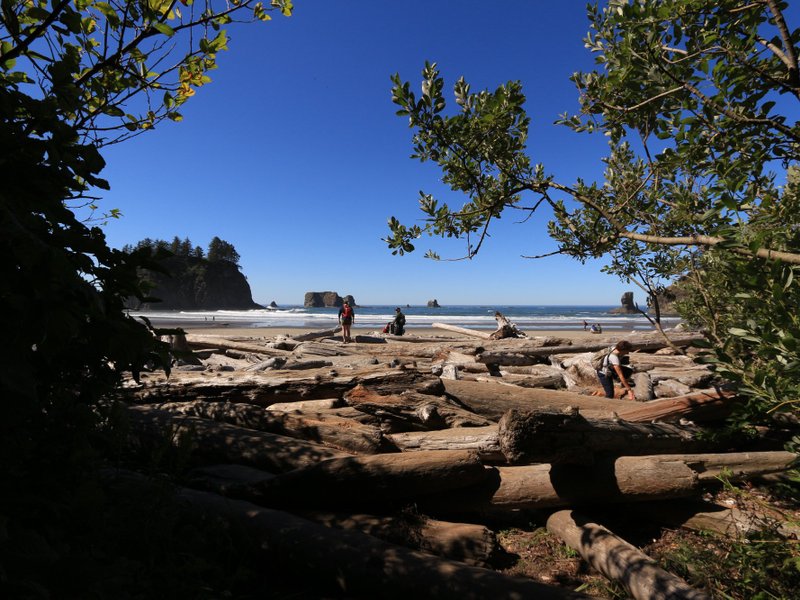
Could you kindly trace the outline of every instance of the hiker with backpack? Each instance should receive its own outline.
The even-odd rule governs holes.
[[[342,330],[343,342],[347,343],[352,341],[350,336],[351,330],[351,325],[354,320],[354,312],[348,301],[344,301],[342,308],[339,310],[338,317]]]
[[[627,390],[627,393],[630,400],[635,400],[634,392],[627,380],[627,375],[625,371],[630,369],[627,366],[627,355],[632,351],[633,347],[630,342],[624,340],[619,342],[612,348],[610,348],[597,358],[594,366],[597,374],[598,379],[605,393],[605,397],[610,398],[614,398],[614,378],[618,379],[623,387]]]

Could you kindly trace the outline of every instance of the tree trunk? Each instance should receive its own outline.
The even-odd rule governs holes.
[[[489,332],[465,328],[453,325],[441,323],[432,323],[431,327],[437,329],[441,329],[454,332],[473,337],[476,337],[484,339],[491,339],[491,333]]]
[[[451,559],[478,566],[490,566],[493,559],[501,550],[494,532],[483,525],[466,523],[456,523],[436,520],[404,512],[388,517],[360,514],[340,514],[316,512],[300,512],[299,516],[332,528],[361,532],[389,542],[413,549],[423,550],[444,558]]]
[[[317,442],[352,453],[373,454],[379,452],[383,436],[379,428],[359,423],[350,419],[317,413],[301,414],[269,411],[255,405],[197,401],[185,403],[166,403],[158,406],[159,410],[167,411],[173,414],[193,416],[228,423],[240,427],[284,435],[295,438]]]
[[[433,431],[419,432],[397,433],[386,435],[386,439],[403,452],[418,451],[447,450],[476,450],[483,462],[505,462],[499,446],[497,424],[487,426],[481,427],[460,427]]]
[[[438,451],[385,454],[339,458],[319,462],[278,476],[260,485],[250,487],[245,498],[267,506],[326,508],[344,507],[350,510],[377,508],[384,509],[388,506],[399,507],[423,497],[480,483],[490,475],[474,451]]]
[[[637,404],[631,404],[617,411],[617,415],[622,419],[632,422],[670,421],[676,421],[684,417],[694,421],[711,421],[723,419],[730,414],[735,394],[728,391],[707,390],[673,398],[665,398]]]
[[[787,470],[796,456],[789,452],[748,453],[623,457],[598,460],[593,466],[540,464],[521,466],[499,466],[494,468],[492,477],[485,483],[469,490],[461,490],[456,494],[444,494],[426,501],[425,508],[441,514],[469,515],[502,513],[511,510],[524,509],[531,510],[603,503],[636,502],[696,496],[701,492],[704,485],[717,482],[716,477],[725,466],[732,467],[734,480]]]
[[[202,463],[227,462],[247,465],[275,473],[287,471],[314,464],[324,460],[346,456],[348,454],[321,445],[280,435],[252,430],[189,416],[178,416],[147,406],[129,407],[128,412],[134,444],[147,447],[161,447],[165,440],[174,446],[183,449],[187,441],[194,461]]]
[[[394,432],[424,429],[429,430],[453,427],[477,427],[489,425],[491,421],[472,412],[463,409],[454,403],[444,398],[411,392],[396,394],[381,395],[373,389],[362,386],[357,386],[345,394],[345,401],[350,405],[384,420],[390,415],[396,421],[409,424],[406,429],[395,429]]]
[[[497,383],[462,380],[442,380],[447,395],[454,397],[461,405],[474,412],[494,421],[498,421],[510,409],[526,410],[549,407],[558,410],[570,407],[578,408],[586,417],[603,418],[611,417],[613,412],[619,412],[634,405],[629,401],[595,397],[564,391],[514,387]]]
[[[561,539],[569,546],[580,553],[584,560],[610,580],[620,583],[635,600],[711,600],[708,595],[691,587],[682,579],[660,568],[654,560],[601,525],[594,523],[570,510],[564,510],[552,514],[547,521],[547,530]]]
[[[414,370],[394,369],[383,366],[375,366],[371,368],[355,369],[345,374],[332,373],[330,369],[324,369],[300,372],[286,371],[273,371],[269,373],[241,373],[229,378],[210,373],[173,372],[168,379],[163,373],[143,374],[142,385],[128,384],[123,391],[132,399],[143,402],[208,400],[214,402],[222,401],[239,402],[268,406],[274,403],[342,397],[346,391],[361,383],[369,385],[383,393],[398,393],[410,389],[422,389],[432,392],[441,388],[439,379],[431,375],[422,374]]]
[[[299,342],[334,336],[341,331],[341,326],[336,327],[324,330],[313,331],[298,335],[292,336],[292,339]]]
[[[529,347],[520,346],[512,352],[487,350],[477,355],[478,362],[501,365],[531,365],[543,362],[551,355],[562,354],[573,354],[598,351],[610,347],[614,343],[610,338],[602,341],[588,342],[561,346]],[[647,351],[654,351],[666,347],[666,343],[661,336],[632,336],[627,338],[631,343],[634,350]],[[669,337],[677,346],[686,346],[705,337],[698,334],[677,334]]]
[[[498,437],[501,451],[510,464],[551,463],[593,464],[596,455],[627,455],[672,454],[691,452],[711,451],[717,449],[711,442],[697,439],[702,430],[696,427],[649,423],[633,423],[616,419],[586,419],[576,410],[570,412],[546,410],[537,410],[524,412],[511,409],[499,421]]]

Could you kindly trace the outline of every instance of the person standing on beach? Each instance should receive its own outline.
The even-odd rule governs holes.
[[[627,380],[627,377],[623,368],[622,359],[630,353],[633,347],[631,343],[623,339],[615,345],[605,356],[600,364],[600,368],[596,371],[598,379],[605,393],[605,397],[610,398],[614,398],[614,386],[613,379],[616,377],[627,391],[629,400],[635,400],[635,395]]]
[[[395,309],[396,314],[394,319],[390,325],[390,333],[401,336],[404,334],[404,329],[406,320],[405,316],[402,312],[400,306]]]
[[[342,330],[343,342],[347,343],[352,341],[350,336],[351,330],[351,326],[354,320],[354,312],[348,301],[344,301],[342,308],[339,310],[338,317]]]

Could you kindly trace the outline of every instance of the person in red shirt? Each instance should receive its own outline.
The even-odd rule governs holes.
[[[354,320],[354,312],[348,301],[345,301],[338,314],[339,322],[342,328],[343,343],[347,343],[352,341],[350,336],[351,330],[351,326]]]

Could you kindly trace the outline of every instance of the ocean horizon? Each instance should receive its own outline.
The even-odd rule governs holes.
[[[442,323],[474,329],[496,330],[495,312],[499,311],[524,331],[549,330],[583,330],[584,323],[600,325],[604,331],[623,331],[652,330],[654,326],[641,314],[616,314],[611,311],[620,305],[454,305],[435,308],[424,306],[400,306],[406,317],[406,329],[430,328],[433,323]],[[130,316],[148,318],[157,326],[167,323],[176,326],[211,322],[218,326],[233,326],[243,328],[261,328],[265,327],[319,329],[334,327],[337,323],[338,308],[312,308],[299,305],[285,305],[273,309],[198,311],[129,311]],[[356,306],[354,326],[358,328],[381,329],[394,318],[396,305]],[[681,320],[676,316],[662,316],[662,327],[669,328],[676,326]]]

